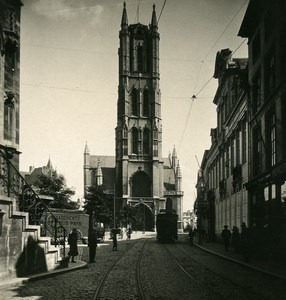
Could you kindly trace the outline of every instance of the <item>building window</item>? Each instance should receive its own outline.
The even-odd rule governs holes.
[[[234,140],[234,136],[232,136],[230,142],[230,160],[231,168],[231,172],[232,174],[233,170],[235,162],[235,149]]]
[[[252,45],[252,60],[254,64],[260,55],[261,51],[261,46],[260,33],[259,31],[255,37],[254,37]]]
[[[131,99],[131,110],[132,108],[131,114],[134,116],[138,116],[138,103],[137,90],[135,89],[132,90]]]
[[[242,163],[245,163],[247,160],[247,126],[245,118],[242,122]]]
[[[240,163],[240,151],[241,153],[240,148],[240,129],[237,129],[235,133],[236,137],[236,165],[239,165]]]
[[[137,50],[137,54],[138,68],[138,72],[142,73],[143,71],[143,47],[140,45],[138,45]]]
[[[158,130],[155,125],[153,132],[153,138],[154,140],[158,140]]]
[[[154,141],[153,143],[154,149],[153,153],[154,157],[158,157],[158,141]]]
[[[226,170],[226,177],[228,178],[230,174],[229,170],[230,166],[230,162],[229,147],[229,143],[226,144],[226,149],[225,154],[226,160],[225,164]]]
[[[259,70],[255,76],[253,80],[252,89],[252,100],[251,105],[252,113],[255,114],[259,109],[261,105],[261,75]]]
[[[269,113],[266,116],[266,165],[268,169],[276,164],[276,118],[274,109],[271,109]]]
[[[253,159],[253,173],[254,175],[258,175],[262,170],[262,155],[263,145],[262,141],[260,124],[254,128],[253,131],[253,151],[252,155]]]
[[[123,132],[123,137],[124,139],[128,138],[128,129],[126,125],[124,125]]]
[[[138,132],[137,128],[133,127],[132,130],[132,153],[134,154],[138,154]]]
[[[123,154],[124,156],[128,155],[128,143],[127,139],[124,139],[123,142]]]
[[[269,97],[273,92],[275,88],[275,48],[273,47],[271,47],[269,53],[266,58],[265,63],[265,73],[264,71],[265,77],[265,98]]]
[[[150,132],[148,128],[144,128],[143,135],[143,154],[149,154],[150,144]]]
[[[149,93],[147,89],[145,89],[143,95],[143,116],[148,117],[149,115]]]
[[[13,112],[11,108],[5,105],[4,108],[4,139],[11,140],[12,138],[12,132],[13,116]]]

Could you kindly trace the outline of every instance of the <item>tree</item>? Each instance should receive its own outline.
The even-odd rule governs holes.
[[[51,196],[55,199],[53,201],[50,205],[50,207],[55,208],[76,209],[78,208],[78,204],[70,199],[76,192],[66,186],[66,179],[62,174],[58,174],[56,171],[52,171],[48,174],[41,174],[34,184],[35,187],[38,188],[38,193],[41,194]]]
[[[102,186],[90,186],[85,197],[85,202],[84,207],[89,215],[94,217],[96,221],[102,223],[106,224],[110,222],[112,216],[112,212],[110,208],[111,206],[112,201],[112,197],[104,192]],[[91,223],[91,219],[90,217],[90,221]],[[92,226],[91,224],[90,222],[90,226]]]
[[[136,223],[136,216],[134,207],[133,207],[129,205],[124,205],[126,206],[123,206],[120,213],[122,225],[123,224],[126,228],[128,224],[133,223],[131,224]]]

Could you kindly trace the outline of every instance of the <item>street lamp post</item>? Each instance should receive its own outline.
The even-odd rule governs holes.
[[[203,179],[202,177],[202,179],[199,186],[200,187],[199,194],[198,213],[199,211],[199,244],[202,244],[202,220],[204,212],[204,191],[205,185]]]
[[[114,226],[112,227],[116,228],[116,214],[115,199],[115,184],[114,186],[114,192],[113,196],[114,194],[113,201],[113,211],[114,217],[113,215],[114,219],[114,221],[113,219],[114,223]]]

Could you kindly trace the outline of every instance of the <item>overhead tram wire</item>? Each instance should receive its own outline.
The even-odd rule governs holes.
[[[239,45],[232,53],[232,55],[244,44],[247,39],[246,37]]]
[[[194,94],[191,99],[192,99],[190,108],[188,114],[184,127],[182,135],[179,146],[178,151],[179,153],[180,151],[181,146],[184,136],[187,126],[191,113],[194,100],[196,99],[196,97]]]
[[[180,142],[178,152],[180,151],[181,146],[184,136],[186,129],[190,116],[194,100],[196,99],[196,97],[194,94],[191,99],[192,99],[191,105],[189,111],[188,115],[184,128]],[[194,87],[194,92],[195,92],[199,77],[202,67],[203,61],[201,61],[200,68],[197,76],[196,79]]]
[[[199,70],[194,89],[195,90],[200,73],[204,62],[211,52],[212,50],[221,38],[232,23],[241,10],[245,5],[248,1],[249,0],[246,0],[234,15],[223,31],[216,40],[214,44],[211,47],[204,58],[201,62],[200,68]],[[188,122],[192,108],[193,103],[194,101],[202,90],[204,89],[213,78],[213,75],[203,86],[197,93],[192,96],[192,100],[186,123],[185,124],[182,136],[180,143],[179,148],[180,149],[185,132]],[[234,54],[238,49],[245,41],[246,39],[235,49]],[[165,1],[161,12],[162,13],[164,7],[166,2],[166,0]],[[160,19],[161,13],[160,16],[159,17]],[[159,19],[158,20],[159,23]]]
[[[158,19],[157,24],[159,24],[159,21],[165,6],[167,0],[165,0],[160,13]]]
[[[246,0],[235,14],[227,25],[223,31],[212,46],[205,57],[204,57],[203,61],[208,57],[211,52],[211,51],[215,46],[224,34],[234,20],[241,10],[245,5],[248,1],[249,0]]]

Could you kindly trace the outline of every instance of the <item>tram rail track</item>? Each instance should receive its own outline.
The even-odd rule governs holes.
[[[184,261],[181,261],[167,250],[180,269],[191,279],[204,288],[206,288],[212,293],[216,295],[221,299],[229,299],[229,296],[225,296],[220,293],[218,286],[214,284],[223,282],[223,285],[227,287],[234,287],[229,290],[237,290],[242,291],[245,295],[245,299],[257,299],[268,299],[261,294],[257,294],[252,288],[247,288],[243,285],[233,280],[229,277],[218,272],[216,272],[193,257],[189,252],[182,250],[182,248],[175,244],[172,247],[184,255],[183,258],[187,258],[188,260],[186,264],[186,259],[181,259]]]
[[[125,257],[127,252],[134,250],[135,246],[139,244],[137,243],[142,243],[142,242],[141,238],[135,242],[125,251],[118,258],[114,260],[105,273],[101,279],[95,292],[93,296],[93,300],[104,299],[103,294],[104,288],[107,283],[108,279],[108,277],[112,272],[115,268],[116,265]],[[144,240],[141,248],[139,252],[138,258],[135,265],[135,285],[137,293],[137,298],[141,300],[145,300],[146,299],[143,288],[141,284],[140,277],[140,265],[147,240]]]

